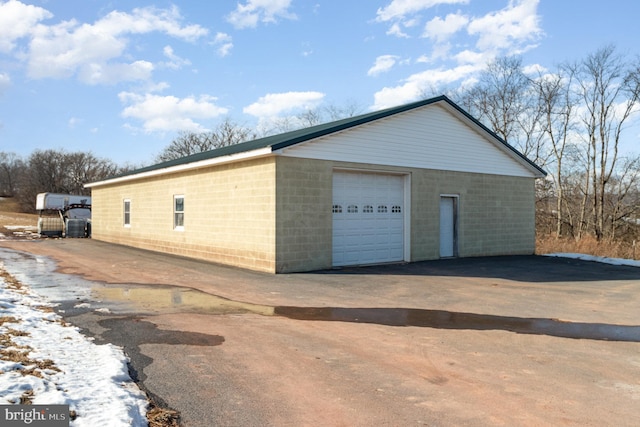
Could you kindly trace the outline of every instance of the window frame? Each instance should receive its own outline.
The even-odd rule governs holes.
[[[183,231],[184,227],[185,207],[184,208],[185,201],[185,197],[183,194],[173,195],[173,229],[177,231]],[[176,209],[178,208],[177,201],[181,199],[182,201],[182,209],[180,210]]]
[[[123,225],[126,229],[131,227],[131,199],[123,199]]]

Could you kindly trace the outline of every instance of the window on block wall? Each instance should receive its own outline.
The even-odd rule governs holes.
[[[123,201],[123,223],[124,227],[130,227],[131,225],[131,202],[128,198]]]
[[[174,195],[174,230],[184,230],[184,195]]]

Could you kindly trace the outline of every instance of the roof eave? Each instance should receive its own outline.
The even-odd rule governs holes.
[[[92,188],[115,184],[163,175],[188,171],[228,163],[236,162],[242,160],[253,159],[267,156],[272,154],[271,147],[265,147],[259,149],[237,153],[225,156],[216,157],[194,162],[176,165],[164,168],[155,169],[147,171],[108,179],[91,183],[85,184],[84,188]]]

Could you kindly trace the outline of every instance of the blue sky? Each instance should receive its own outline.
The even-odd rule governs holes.
[[[356,103],[365,112],[417,100],[430,88],[468,85],[488,61],[500,55],[522,54],[525,65],[551,68],[565,60],[577,60],[607,44],[614,43],[620,52],[632,58],[638,56],[640,2],[633,0],[586,1],[560,0],[320,0],[312,1],[290,0],[188,1],[91,0],[0,0],[0,151],[13,152],[25,157],[36,149],[63,149],[69,151],[87,151],[120,164],[147,165],[181,131],[206,131],[227,118],[245,126],[268,130],[278,118],[294,116],[307,108]],[[632,133],[632,144],[637,145],[639,136]]]

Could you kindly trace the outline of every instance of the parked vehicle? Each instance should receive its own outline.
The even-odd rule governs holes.
[[[87,196],[52,193],[39,193],[36,198],[36,209],[39,213],[38,226],[38,232],[41,236],[54,237],[90,237],[91,231],[91,197]]]

